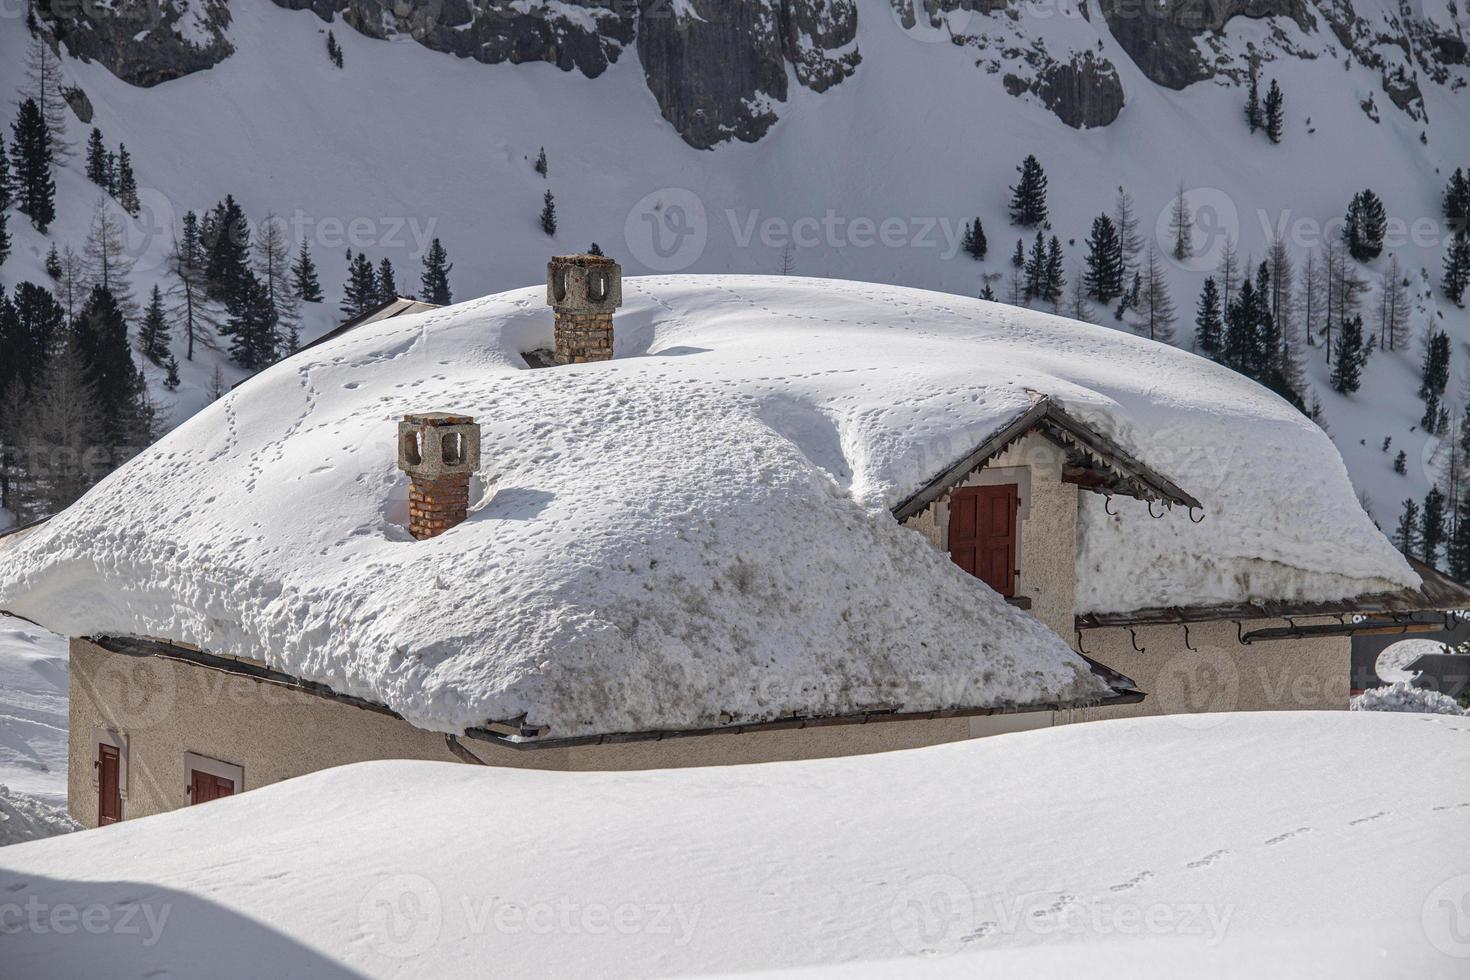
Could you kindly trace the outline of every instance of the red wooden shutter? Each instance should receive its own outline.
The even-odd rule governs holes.
[[[212,801],[219,798],[234,795],[234,781],[229,779],[198,770],[191,770],[191,782],[190,786],[191,806]]]
[[[120,751],[114,746],[102,744],[99,748],[98,767],[99,803],[99,826],[112,824],[121,821],[120,776]]]
[[[950,516],[950,548],[952,559],[957,565],[980,578],[1003,596],[1013,597],[1015,589],[1018,498],[1018,487],[1013,484],[960,488],[951,495]]]

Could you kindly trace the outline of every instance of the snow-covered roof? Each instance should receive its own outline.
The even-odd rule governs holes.
[[[1207,518],[1196,526],[1182,510],[1153,521],[1142,503],[1084,495],[1079,558],[1079,612],[1271,597],[1331,599],[1414,586],[1418,579],[1361,510],[1331,441],[1289,405],[1234,373],[1162,344],[1017,308],[906,288],[794,277],[684,277],[626,279],[614,361],[529,371],[520,353],[551,345],[552,317],[540,286],[367,325],[276,366],[208,408],[103,482],[71,509],[8,548],[0,573],[0,605],[63,633],[152,636],[259,660],[342,693],[384,702],[422,727],[450,731],[523,715],[556,737],[850,713],[877,703],[908,711],[1098,697],[1108,690],[1063,643],[894,521],[890,510],[1023,413],[1039,392],[1201,501]],[[482,463],[467,522],[441,538],[415,543],[406,531],[407,481],[394,464],[395,423],[404,413],[435,410],[473,414],[483,427]]]

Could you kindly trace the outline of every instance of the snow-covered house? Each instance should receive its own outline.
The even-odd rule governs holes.
[[[669,277],[626,280],[605,259],[554,259],[545,298],[528,289],[360,326],[268,370],[189,421],[47,524],[0,541],[0,606],[72,637],[71,811],[88,824],[165,810],[342,763],[379,758],[455,759],[518,767],[611,769],[741,762],[869,752],[1125,713],[1348,706],[1348,639],[1355,630],[1416,629],[1425,611],[1470,605],[1470,596],[1430,571],[1409,566],[1362,511],[1331,441],[1289,405],[1234,373],[1165,345],[1021,309],[903,288],[787,277]]]

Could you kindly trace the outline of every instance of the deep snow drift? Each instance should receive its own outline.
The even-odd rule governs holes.
[[[1011,307],[903,288],[778,277],[629,278],[613,362],[529,371],[518,353],[551,343],[552,316],[538,288],[370,325],[276,366],[192,419],[45,526],[1,546],[0,605],[66,635],[113,633],[171,638],[220,653],[267,659],[274,667],[388,704],[422,727],[447,731],[526,713],[558,734],[689,727],[809,712],[840,713],[878,702],[912,710],[1094,696],[1104,689],[1059,639],[893,521],[887,510],[1047,394],[1203,501],[1208,517],[1197,526],[1182,512],[1154,522],[1140,502],[1120,501],[1112,519],[1096,497],[1083,508],[1080,611],[1259,598],[1329,599],[1410,586],[1418,580],[1359,508],[1338,455],[1317,426],[1241,376],[1170,347]],[[484,425],[483,464],[469,522],[441,538],[415,543],[405,531],[407,482],[394,463],[395,421],[406,411],[470,413]]]
[[[1453,844],[1470,834],[1470,793],[1454,775],[1470,768],[1470,719],[1336,712],[1192,715],[1189,727],[1164,717],[1074,725],[911,751],[822,761],[632,773],[558,773],[385,761],[321,772],[206,805],[3,851],[0,907],[17,930],[4,939],[7,972],[30,979],[111,976],[315,977],[662,976],[867,964],[879,975],[904,975],[922,967],[967,975],[1463,977],[1468,868]],[[94,911],[67,933],[49,927],[52,909]]]
[[[66,640],[31,624],[0,615],[0,784],[57,807],[65,807],[67,792],[68,671],[68,653]]]

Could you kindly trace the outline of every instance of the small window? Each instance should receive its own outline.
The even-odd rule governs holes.
[[[950,496],[949,543],[952,560],[964,570],[984,581],[1003,597],[1014,598],[1017,572],[1017,532],[1019,504],[1019,487],[1015,484],[959,488]]]
[[[237,794],[244,789],[242,767],[193,753],[185,753],[186,789],[190,805],[197,805]]]

